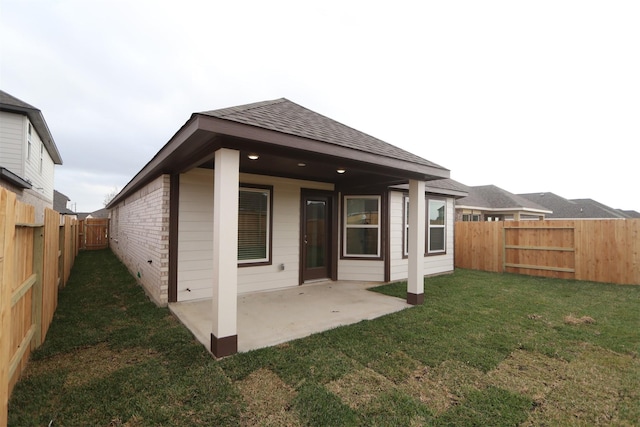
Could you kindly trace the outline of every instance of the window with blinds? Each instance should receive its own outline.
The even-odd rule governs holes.
[[[271,213],[271,189],[263,188],[257,188],[241,187],[239,193],[238,241],[238,264],[270,262],[270,246],[271,232],[270,227],[271,221],[270,217]]]

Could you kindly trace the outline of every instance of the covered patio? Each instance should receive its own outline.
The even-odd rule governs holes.
[[[381,315],[424,302],[423,276],[453,270],[453,213],[453,198],[446,192],[427,193],[426,182],[450,178],[448,169],[284,99],[274,100],[193,114],[171,139],[107,206],[112,212],[112,247],[156,303],[168,305],[216,357],[274,344],[333,327]],[[376,302],[362,304],[363,312],[355,308],[364,300],[389,299],[363,290],[355,297],[345,297],[352,283],[393,281],[407,280],[407,299],[378,312]],[[331,294],[309,304],[303,300],[317,287]],[[300,302],[277,301],[278,289]],[[321,278],[323,286],[307,286]]]
[[[375,318],[411,307],[405,300],[370,291],[367,289],[381,283],[347,281],[329,282],[323,281],[283,290],[259,292],[238,295],[238,352],[245,352],[282,343],[341,326]],[[211,325],[213,321],[212,299],[202,299],[195,301],[178,302],[169,304],[169,308],[205,347],[209,350],[210,343]]]

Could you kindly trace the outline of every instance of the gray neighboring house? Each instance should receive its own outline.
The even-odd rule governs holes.
[[[89,218],[97,218],[102,219],[109,218],[109,212],[106,208],[102,208],[100,209],[92,212],[88,212],[78,213],[77,214],[79,220],[83,220]]]
[[[54,198],[54,173],[55,165],[62,165],[62,159],[42,113],[39,109],[5,92],[0,89],[0,186],[8,189],[17,194],[17,199],[35,207],[35,222],[42,222],[44,218],[44,207],[53,208]]]
[[[553,212],[549,208],[507,191],[494,185],[485,185],[483,186],[473,186],[467,187],[469,195],[456,200],[456,221],[494,221],[517,220],[542,220]]]
[[[520,194],[519,196],[551,210],[551,214],[547,215],[547,219],[615,219],[640,218],[640,213],[633,211],[624,211],[607,206],[592,199],[567,199],[550,192],[539,192],[535,193]]]
[[[68,202],[70,201],[69,197],[62,193],[55,190],[54,191],[53,209],[63,215],[75,215],[75,212],[68,208]]]

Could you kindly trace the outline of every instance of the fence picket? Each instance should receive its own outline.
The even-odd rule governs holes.
[[[57,305],[59,275],[66,281],[77,252],[76,239],[76,220],[65,217],[64,224],[60,226],[60,214],[50,209],[44,209],[44,225],[35,223],[34,207],[17,201],[15,194],[0,187],[0,426],[5,426],[7,422],[8,399],[14,386],[27,364],[30,352],[37,348],[43,342]],[[59,272],[58,256],[64,269]],[[61,246],[67,249],[61,251]]]

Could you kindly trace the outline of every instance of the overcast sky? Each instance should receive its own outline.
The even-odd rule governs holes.
[[[591,198],[614,208],[640,210],[639,170],[640,126],[640,1],[628,1],[346,1],[111,1],[0,0],[0,88],[42,110],[65,164],[56,168],[55,187],[70,198],[79,212],[101,209],[106,193],[123,187],[195,112],[284,97],[310,109],[407,150],[450,169],[452,178],[470,186],[493,184],[513,193],[552,192],[567,198]]]

